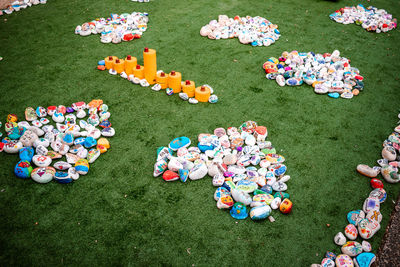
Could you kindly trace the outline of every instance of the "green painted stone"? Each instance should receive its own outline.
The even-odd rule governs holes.
[[[276,149],[273,147],[268,147],[261,150],[261,153],[262,151],[265,155],[270,154],[276,154]]]
[[[266,194],[266,192],[262,190],[258,189],[257,188],[254,192],[253,191],[254,195],[262,194]]]

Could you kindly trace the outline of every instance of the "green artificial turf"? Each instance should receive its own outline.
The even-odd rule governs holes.
[[[112,115],[110,119],[117,134],[110,139],[111,149],[91,165],[90,172],[72,184],[62,185],[55,182],[44,185],[16,178],[13,169],[18,160],[16,155],[0,153],[0,245],[0,265],[102,265],[233,266],[243,265],[270,266],[307,266],[321,261],[327,250],[339,253],[339,247],[333,243],[333,237],[346,226],[347,211],[359,209],[371,190],[368,179],[358,174],[354,168],[361,163],[372,165],[380,158],[382,143],[396,125],[399,106],[400,35],[398,28],[386,34],[370,33],[355,25],[342,25],[329,20],[328,15],[341,7],[358,3],[353,1],[272,1],[206,0],[202,1],[174,0],[153,0],[148,4],[111,0],[50,0],[45,4],[0,17],[0,68],[0,120],[4,123],[8,113],[15,113],[21,118],[26,107],[57,105],[100,98],[109,105]],[[194,143],[199,133],[211,132],[218,127],[238,126],[249,119],[268,127],[270,141],[286,159],[287,173],[293,178],[287,183],[294,205],[293,212],[287,216],[274,211],[275,222],[235,221],[227,211],[217,210],[210,176],[198,181],[168,183],[152,176],[157,147],[167,145],[173,138],[184,135],[190,137]],[[282,51],[331,52],[338,48],[365,77],[365,90],[351,100],[335,99],[315,94],[310,86],[281,87],[266,78],[261,66],[270,56],[279,57]],[[132,54],[142,63],[142,49],[147,46],[157,50],[158,69],[181,71],[185,79],[212,86],[220,99],[218,103],[192,105],[180,100],[177,95],[171,96],[132,84],[123,79],[95,69],[98,60],[110,55],[121,57]],[[219,15],[261,16],[278,25],[282,35],[278,41],[269,47],[255,47],[240,44],[238,40],[210,40],[199,35],[200,28]],[[144,11],[150,14],[149,27],[140,40],[118,44],[101,44],[98,36],[83,37],[73,34],[76,26],[97,17],[107,17],[111,13],[133,12]],[[399,193],[399,185],[384,184],[389,196],[381,208],[383,219],[380,231],[370,240],[376,253],[393,207],[393,201]],[[400,1],[379,0],[372,3],[400,19]]]

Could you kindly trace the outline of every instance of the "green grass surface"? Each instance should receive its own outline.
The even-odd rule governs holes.
[[[370,33],[355,25],[344,25],[333,22],[327,17],[331,12],[346,5],[355,5],[354,1],[254,1],[224,0],[219,1],[155,0],[145,5],[128,1],[49,0],[48,4],[33,7],[13,14],[0,17],[0,55],[5,58],[0,63],[0,118],[4,125],[7,113],[15,113],[21,118],[26,107],[56,105],[101,98],[109,105],[112,114],[111,121],[118,134],[110,140],[112,148],[92,165],[88,175],[69,185],[61,185],[54,182],[44,185],[16,178],[12,172],[18,157],[0,153],[0,223],[1,265],[153,265],[198,266],[256,265],[271,266],[306,266],[320,261],[327,250],[340,251],[333,241],[334,235],[345,228],[347,211],[361,208],[370,190],[368,179],[356,173],[355,166],[361,163],[372,165],[380,158],[381,144],[396,125],[399,106],[400,35],[398,29],[386,34]],[[214,189],[209,178],[187,183],[168,183],[152,176],[157,147],[168,144],[175,137],[185,135],[194,141],[199,133],[212,131],[217,127],[238,126],[248,119],[268,127],[270,141],[287,160],[288,173],[292,178],[287,184],[295,207],[288,217],[273,211],[276,222],[235,221],[228,213],[217,209],[213,197]],[[313,51],[318,53],[331,52],[338,48],[365,77],[365,91],[351,100],[333,99],[315,94],[310,86],[280,88],[274,81],[266,80],[261,66],[268,57],[280,55],[283,50]],[[157,49],[158,69],[181,71],[184,78],[212,85],[220,99],[218,104],[190,105],[179,98],[138,86],[95,69],[97,61],[109,55],[124,57],[128,54],[135,55],[141,63],[144,46]],[[262,16],[279,25],[282,37],[271,47],[254,47],[240,44],[237,39],[215,41],[200,37],[199,29],[220,14]],[[81,37],[74,34],[75,26],[97,17],[132,11],[147,11],[150,15],[149,27],[140,40],[118,44],[101,44],[98,36]],[[382,229],[372,238],[373,252],[377,251],[399,190],[399,185],[385,185],[389,197],[381,209],[383,216]],[[372,2],[400,19],[400,2],[380,0]]]

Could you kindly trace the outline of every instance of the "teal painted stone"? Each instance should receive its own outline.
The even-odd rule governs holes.
[[[26,179],[29,178],[31,173],[33,169],[29,161],[24,160],[20,160],[15,167],[14,172],[17,177],[20,178]]]
[[[247,209],[245,205],[239,202],[238,202],[234,204],[230,211],[231,216],[236,219],[240,220],[245,219],[249,216],[248,215]]]
[[[375,254],[374,254],[370,252],[364,252],[358,255],[358,256],[354,258],[354,262],[356,267],[369,267],[371,266],[374,261],[375,263],[376,258]]]
[[[291,196],[287,193],[283,192],[277,192],[274,194],[274,198],[278,197],[282,199],[282,200],[287,198],[288,200],[290,197]]]
[[[157,161],[164,160],[168,160],[168,157],[171,156],[172,156],[173,152],[170,148],[166,147],[160,147],[158,148],[157,149]]]
[[[74,138],[72,134],[65,134],[65,135],[62,140],[62,141],[68,145],[72,145],[74,142]]]
[[[339,96],[339,93],[335,92],[336,93],[329,93],[328,96],[332,98],[336,98],[335,99],[339,98],[340,94]]]
[[[175,151],[182,147],[188,147],[191,143],[190,139],[188,137],[182,136],[177,138],[176,138],[171,141],[169,145],[169,148],[174,151]]]
[[[31,162],[34,155],[34,149],[31,147],[24,147],[19,150],[19,154],[20,160],[25,161]]]
[[[250,212],[250,216],[252,220],[262,220],[266,218],[270,215],[271,211],[271,208],[267,205],[262,205],[264,206],[260,206],[252,208]]]
[[[84,146],[87,148],[90,148],[96,145],[97,143],[96,139],[95,139],[92,137],[86,137],[84,142]]]
[[[349,223],[354,225],[357,226],[359,221],[365,217],[365,215],[363,211],[359,210],[354,210],[356,211],[350,211],[347,215],[347,219]]]
[[[83,137],[79,137],[75,139],[74,142],[75,145],[83,145],[85,141],[85,138]]]
[[[189,176],[189,170],[185,169],[179,169],[179,175],[180,179],[182,182],[186,182]]]

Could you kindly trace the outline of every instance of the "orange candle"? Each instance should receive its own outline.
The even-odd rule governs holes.
[[[128,55],[125,59],[125,73],[128,75],[133,74],[133,69],[136,67],[137,63],[137,58],[130,55]]]
[[[209,98],[211,94],[211,89],[205,86],[200,86],[202,87],[197,87],[195,90],[195,99],[196,99],[200,102],[208,102]]]
[[[161,85],[161,89],[165,89],[168,88],[168,74],[166,74],[163,72],[159,73],[157,73],[156,80],[157,83]]]
[[[122,59],[116,59],[113,66],[113,69],[117,71],[118,74],[122,73],[124,70],[124,60]]]
[[[106,69],[112,69],[113,67],[114,61],[119,58],[115,56],[110,56],[108,57],[107,57],[103,60],[105,60],[105,65]]]
[[[194,97],[195,95],[195,85],[194,81],[187,80],[184,82],[182,82],[182,91],[188,95],[188,97]]]
[[[144,67],[139,65],[136,65],[136,67],[137,68],[133,69],[133,75],[138,78],[141,79],[145,78],[144,77]]]
[[[154,49],[150,49],[146,47],[144,50],[143,54],[144,64],[144,72],[145,78],[149,84],[155,84],[156,80],[157,67],[156,60],[156,52]]]
[[[171,71],[168,78],[168,84],[169,88],[172,88],[174,93],[178,93],[181,92],[181,83],[182,77],[180,72]]]

